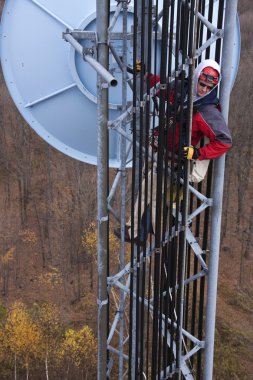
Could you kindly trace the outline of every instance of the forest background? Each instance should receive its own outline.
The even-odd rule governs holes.
[[[96,359],[93,354],[96,350],[96,256],[94,252],[96,209],[96,167],[76,161],[60,153],[40,139],[26,123],[18,112],[7,90],[1,72],[0,77],[0,286],[1,301],[0,314],[1,365],[0,379],[22,378],[39,379],[38,372],[42,378],[59,379],[69,375],[69,379],[82,378],[89,372],[92,377]],[[239,0],[238,5],[242,40],[240,66],[231,97],[229,123],[233,138],[233,148],[226,157],[226,165],[217,312],[215,361],[214,379],[249,379],[253,371],[252,351],[253,345],[253,275],[253,201],[253,129],[252,125],[253,111],[253,47],[252,43],[253,29],[253,2],[249,0]],[[19,325],[28,329],[24,342],[17,342],[20,335]],[[27,343],[33,341],[43,348],[42,352]],[[87,338],[85,348],[79,338],[84,334]],[[5,1],[0,0],[0,13]],[[31,341],[26,337],[31,333]],[[51,362],[47,362],[49,354]]]

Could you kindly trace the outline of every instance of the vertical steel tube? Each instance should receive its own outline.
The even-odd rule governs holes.
[[[214,335],[215,331],[216,302],[217,296],[217,285],[218,275],[219,253],[220,237],[221,223],[222,203],[224,179],[225,157],[224,155],[215,161],[214,180],[213,206],[211,232],[210,253],[209,272],[207,302],[206,329],[204,368],[204,380],[212,380],[213,376]],[[234,39],[236,27],[236,20],[237,4],[238,0],[230,0],[226,2],[226,6],[224,30],[224,36],[222,56],[222,79],[220,95],[220,102],[222,110],[222,113],[226,121],[228,121],[229,103],[231,84],[232,63],[231,56],[234,45]]]
[[[133,303],[132,312],[132,342],[131,365],[131,371],[129,371],[130,378],[134,379],[137,372],[138,354],[136,345],[138,338],[139,331],[137,331],[137,324],[138,304],[139,300],[134,299]],[[136,87],[134,87],[134,91],[136,91],[136,107],[137,105],[136,114],[136,142],[140,146],[136,145],[135,169],[135,179],[134,181],[137,191],[139,183],[139,175],[141,175],[138,170],[139,166],[140,154],[140,150],[142,146],[140,139],[140,111],[138,108],[140,104],[140,79],[137,75],[136,82]],[[136,59],[140,59],[141,55],[141,41],[142,13],[142,1],[146,0],[139,1],[135,0],[134,3],[136,19],[136,23],[135,27],[137,31],[137,35],[135,37],[135,51]],[[133,250],[134,261],[133,270],[133,294],[137,294],[137,259],[138,249],[136,245],[134,245]],[[135,62],[132,63],[135,65]],[[140,197],[139,200],[140,203]]]
[[[97,168],[97,181],[98,213],[98,372],[97,377],[99,380],[106,379],[107,365],[107,333],[108,311],[107,277],[108,255],[108,212],[107,207],[108,185],[108,130],[107,126],[108,120],[108,86],[98,74],[97,81],[98,115],[98,129]],[[109,0],[96,0],[97,20],[98,61],[106,70],[108,67],[108,46],[107,41],[109,13]]]
[[[121,135],[121,236],[120,259],[120,270],[123,270],[125,263],[125,243],[124,245],[125,237],[126,205],[126,157],[127,159],[126,150],[126,139]],[[122,3],[123,15],[122,27],[123,35],[123,39],[122,43],[123,47],[123,56],[122,60],[123,65],[122,76],[122,112],[124,113],[127,108],[127,43],[127,2]],[[120,289],[120,303],[119,307],[120,315],[120,323],[119,346],[119,372],[118,376],[119,380],[123,379],[124,367],[124,357],[123,359],[124,351],[124,305],[125,299],[124,290]],[[126,131],[126,123],[125,120],[122,124],[123,131]],[[123,282],[123,279],[120,280]]]
[[[183,242],[182,247],[183,252],[182,257],[182,271],[180,280],[179,284],[180,300],[180,311],[178,316],[179,332],[180,333],[179,338],[178,350],[179,362],[179,367],[180,371],[178,375],[178,379],[181,379],[181,367],[183,352],[182,354],[183,335],[182,330],[183,332],[184,304],[184,300],[185,288],[184,283],[185,279],[186,259],[187,242],[186,239],[186,232],[189,202],[189,179],[190,165],[189,160],[186,165],[184,178],[187,180],[184,189],[184,199],[185,205],[182,212],[182,220],[183,230],[180,234]],[[189,57],[190,55],[189,74],[188,107],[187,112],[187,121],[188,129],[187,144],[190,144],[192,132],[193,103],[194,87],[194,68],[195,62],[194,58],[196,54],[197,29],[198,23],[198,14],[196,11],[196,16],[194,21],[193,13],[190,14],[191,18],[190,22],[189,39],[190,48]],[[191,5],[192,13],[194,8],[198,10],[198,0],[192,0]],[[186,48],[185,50],[185,54],[183,50],[183,64],[185,64],[184,60],[186,53]]]

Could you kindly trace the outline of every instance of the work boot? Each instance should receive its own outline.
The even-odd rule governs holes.
[[[129,233],[129,229],[130,227],[126,225],[125,228],[125,236],[124,241],[130,243],[131,241],[131,239]],[[114,229],[114,235],[120,239],[121,239],[121,229],[122,228],[118,227]],[[135,237],[133,240],[136,245],[144,246],[143,245],[144,243],[141,238],[138,242],[138,237]]]
[[[134,244],[138,245],[142,247],[144,244],[144,242],[141,238],[138,242],[138,237],[135,237],[134,240]]]
[[[125,234],[124,241],[127,242],[131,242],[131,239],[129,233],[129,227],[127,226],[125,226]],[[114,235],[120,239],[121,239],[121,227],[118,227],[114,229]]]

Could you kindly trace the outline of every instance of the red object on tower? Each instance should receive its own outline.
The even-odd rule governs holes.
[[[207,67],[205,67],[201,73],[200,72],[199,79],[200,79],[207,82],[212,84],[214,85],[218,84],[219,80],[219,75],[218,71],[213,68],[209,66]]]

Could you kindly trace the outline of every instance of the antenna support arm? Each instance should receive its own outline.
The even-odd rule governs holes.
[[[85,49],[68,31],[64,33],[63,32],[63,37],[66,41],[70,43],[73,48],[78,52],[89,65],[93,67],[98,74],[107,82],[109,86],[115,87],[118,83],[116,78],[108,71],[97,61],[90,55],[92,54],[87,54],[87,49]]]

